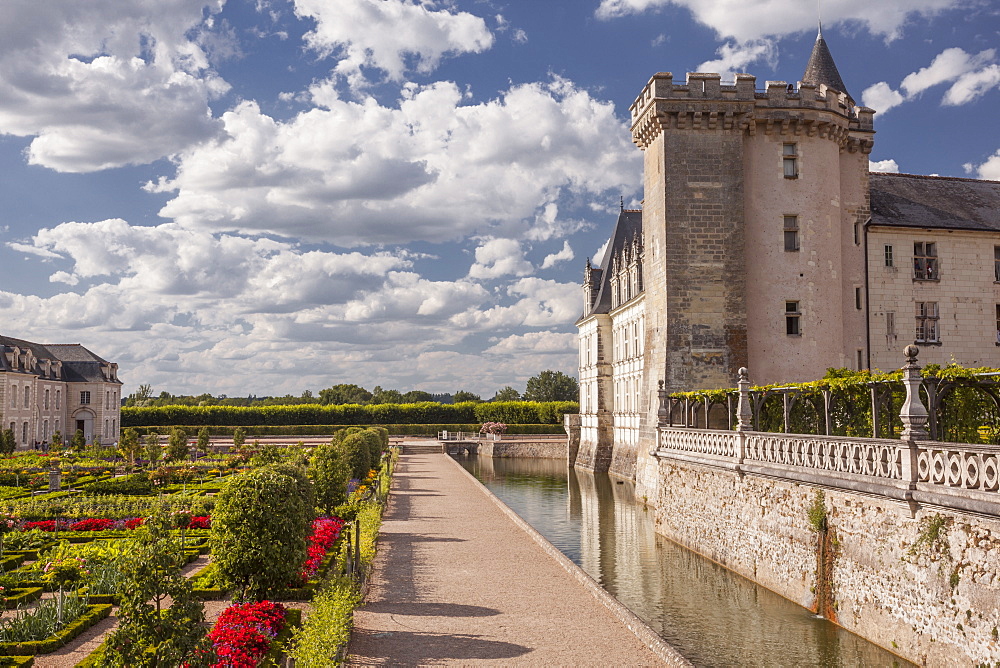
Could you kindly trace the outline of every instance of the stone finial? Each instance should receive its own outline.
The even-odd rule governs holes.
[[[920,397],[921,378],[920,367],[917,363],[919,348],[914,345],[907,345],[903,351],[907,361],[903,368],[903,381],[906,391],[906,397],[900,412],[900,417],[903,424],[903,430],[900,436],[901,440],[928,440],[929,434],[926,427],[929,419],[929,415]]]
[[[657,421],[659,427],[669,426],[669,419],[670,415],[668,407],[667,393],[664,386],[664,380],[658,380],[658,400]]]
[[[737,431],[748,431],[752,430],[752,411],[750,401],[749,392],[750,388],[749,373],[747,367],[741,367],[738,371],[739,377],[738,384],[739,396],[737,408]]]

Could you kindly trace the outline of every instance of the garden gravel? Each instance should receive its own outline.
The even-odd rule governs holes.
[[[363,606],[355,612],[355,628],[350,647],[349,665],[469,665],[622,666],[663,665],[673,657],[648,627],[630,631],[637,620],[614,601],[606,600],[568,566],[551,553],[554,548],[508,514],[508,510],[446,454],[404,453],[394,476],[390,502],[383,521],[375,564]]]

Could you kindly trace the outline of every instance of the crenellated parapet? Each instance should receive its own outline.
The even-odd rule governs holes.
[[[835,141],[842,149],[853,152],[871,153],[874,110],[866,107],[856,107],[849,96],[826,86],[801,83],[797,86],[781,81],[768,81],[763,91],[756,89],[756,77],[746,74],[737,74],[732,84],[723,84],[718,73],[688,73],[686,83],[676,85],[670,72],[655,74],[631,107],[633,141],[644,149],[664,130],[687,130],[716,132],[779,133],[784,136],[808,136]]]

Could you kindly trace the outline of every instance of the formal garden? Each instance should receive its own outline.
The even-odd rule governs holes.
[[[354,427],[339,430],[329,442],[311,448],[264,446],[241,439],[224,456],[210,453],[205,430],[197,441],[175,428],[165,444],[126,428],[118,448],[16,453],[0,458],[0,665],[163,666],[244,667],[278,665],[285,655],[301,666],[330,666],[342,661],[350,634],[352,614],[374,556],[380,521],[397,455],[383,427]]]

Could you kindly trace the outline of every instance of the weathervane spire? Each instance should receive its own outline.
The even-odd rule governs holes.
[[[622,213],[624,210],[624,199],[622,194],[620,197],[620,209]]]

